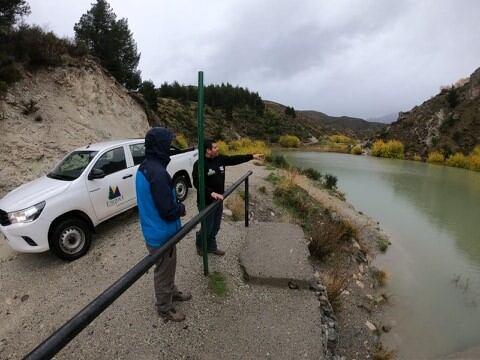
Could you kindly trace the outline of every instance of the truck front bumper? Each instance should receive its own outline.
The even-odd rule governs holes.
[[[12,224],[5,226],[0,226],[1,231],[5,237],[10,247],[14,250],[19,252],[36,253],[44,252],[49,250],[48,233],[50,222],[44,221],[40,218],[39,218],[34,221],[29,223],[22,223]]]

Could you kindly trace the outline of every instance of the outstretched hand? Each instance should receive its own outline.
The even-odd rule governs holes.
[[[223,202],[224,198],[223,195],[215,192],[212,192],[211,195],[212,198],[216,200],[222,200]]]

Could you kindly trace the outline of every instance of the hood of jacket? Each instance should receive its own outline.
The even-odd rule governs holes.
[[[158,160],[166,167],[170,161],[170,147],[175,134],[166,128],[156,127],[150,129],[147,133],[145,137],[145,153],[147,159],[154,159]]]

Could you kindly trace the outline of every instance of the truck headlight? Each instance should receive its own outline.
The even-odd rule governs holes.
[[[38,218],[42,211],[45,206],[46,202],[43,201],[26,209],[21,210],[8,213],[8,217],[11,224],[20,223],[26,223],[31,222]]]

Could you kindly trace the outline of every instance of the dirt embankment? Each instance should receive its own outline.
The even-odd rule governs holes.
[[[24,79],[12,86],[4,98],[0,98],[0,161],[2,165],[0,169],[0,197],[20,184],[34,179],[43,174],[69,151],[88,143],[120,138],[143,137],[149,126],[144,110],[132,98],[125,89],[97,64],[92,60],[87,59],[80,62],[61,67],[41,69],[33,73],[25,73]]]

